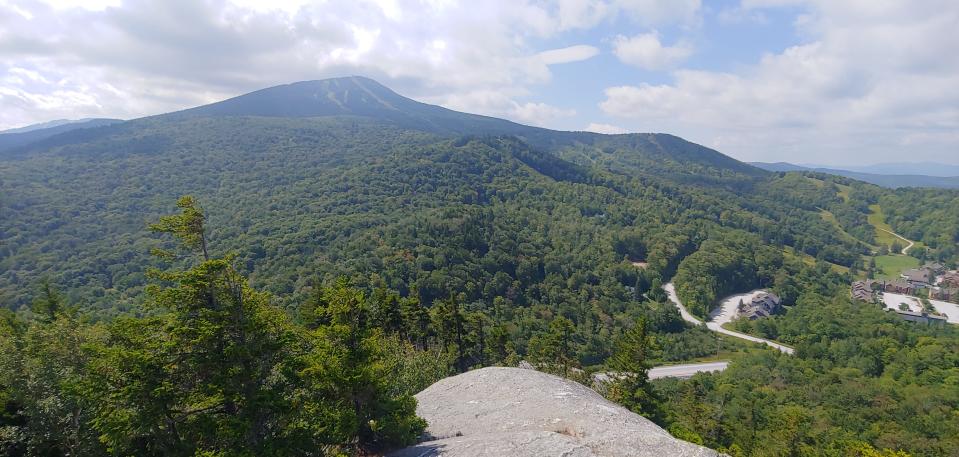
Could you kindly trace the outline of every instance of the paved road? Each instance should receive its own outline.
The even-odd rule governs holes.
[[[713,331],[749,341],[763,343],[787,354],[794,354],[794,349],[776,342],[729,330],[722,327],[720,323],[713,322],[706,323],[707,328]],[[676,293],[674,284],[671,281],[662,287],[667,293],[669,298],[678,308],[683,319],[696,325],[703,325],[702,321],[691,315],[679,299]]]
[[[688,378],[699,372],[711,372],[722,371],[726,369],[728,365],[729,361],[719,361],[717,362],[697,363],[655,367],[650,369],[648,373],[650,379],[656,379],[669,377]]]
[[[670,377],[683,378],[688,378],[700,372],[712,372],[723,371],[728,367],[729,361],[718,361],[716,362],[709,362],[659,366],[650,368],[648,372],[649,379],[657,379]],[[595,382],[602,384],[608,382],[618,374],[615,372],[599,372],[592,375]]]
[[[914,246],[914,242],[892,231],[879,228],[878,230],[884,231],[908,243],[908,245],[901,250],[901,254],[907,255],[909,249]]]

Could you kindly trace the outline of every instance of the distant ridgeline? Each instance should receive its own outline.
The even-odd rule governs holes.
[[[810,171],[842,176],[888,188],[913,187],[920,187],[954,189],[959,189],[959,176],[939,176],[915,174],[900,171],[881,174],[832,168],[818,167],[813,168],[795,165],[783,162],[772,163],[758,162],[750,162],[755,166],[766,170],[782,172],[795,171]]]

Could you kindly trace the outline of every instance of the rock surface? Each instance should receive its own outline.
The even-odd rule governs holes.
[[[685,457],[718,455],[715,451],[676,439],[650,421],[607,400],[589,388],[562,378],[528,369],[491,367],[476,370],[441,380],[418,394],[418,415],[428,421],[431,440],[393,453],[392,457],[553,456],[585,457],[590,456],[681,456]]]

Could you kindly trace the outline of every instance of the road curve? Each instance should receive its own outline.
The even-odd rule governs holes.
[[[879,228],[877,229],[890,234],[908,243],[908,245],[901,250],[901,254],[907,255],[909,249],[913,247],[915,243],[913,241],[906,238],[896,233],[885,229]]]
[[[726,329],[719,324],[714,322],[706,323],[707,328],[715,332],[724,334],[749,341],[763,343],[780,351],[787,354],[794,354],[794,349],[776,342],[769,340]],[[703,325],[702,321],[698,319],[689,312],[679,299],[676,293],[674,284],[671,281],[663,286],[669,298],[678,308],[683,319],[696,325]]]

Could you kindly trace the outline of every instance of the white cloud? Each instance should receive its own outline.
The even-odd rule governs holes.
[[[609,4],[600,0],[560,0],[558,4],[558,15],[560,24],[560,28],[567,29],[591,28],[610,16],[614,11]]]
[[[483,114],[515,117],[521,121],[545,119],[547,110],[535,103],[526,108],[530,86],[548,83],[552,77],[549,65],[581,61],[597,54],[596,47],[581,45],[541,52],[533,44],[570,29],[592,25],[614,13],[605,2],[563,2],[557,6],[529,0],[464,3],[433,1],[412,3],[359,0],[352,2],[311,2],[303,0],[279,0],[266,3],[247,0],[148,0],[118,4],[115,0],[55,2],[0,0],[0,106],[0,129],[64,117],[72,118],[96,116],[135,117],[184,108],[275,84],[360,73],[375,78],[407,96]],[[57,103],[48,102],[53,93],[74,94]],[[481,102],[491,92],[508,100]],[[27,71],[43,76],[46,82],[27,78]],[[587,14],[585,23],[570,20]],[[479,105],[466,104],[470,100],[481,100]]]
[[[568,63],[586,60],[593,57],[599,53],[598,49],[592,46],[586,45],[577,45],[564,48],[545,51],[538,53],[535,57],[546,65]]]
[[[613,41],[613,53],[624,63],[646,69],[657,70],[675,66],[690,56],[693,51],[692,46],[684,42],[679,42],[672,46],[665,46],[660,42],[658,33],[654,31],[650,33],[640,34],[632,37],[618,36]]]
[[[605,134],[621,134],[630,133],[627,129],[614,125],[602,123],[591,123],[586,126],[584,130],[586,131]]]
[[[576,111],[572,109],[566,109],[560,108],[543,103],[530,103],[518,104],[511,110],[511,117],[522,123],[539,126],[545,126],[551,121],[560,118],[575,116]]]
[[[619,9],[625,12],[635,20],[645,25],[650,26],[673,22],[685,24],[691,24],[698,21],[701,8],[701,0],[615,0],[614,5]]]
[[[797,24],[807,41],[774,54],[767,54],[752,66],[732,73],[707,71],[677,70],[668,84],[640,84],[609,87],[600,106],[606,114],[636,121],[653,130],[673,132],[710,145],[723,146],[723,151],[748,160],[781,160],[800,155],[808,162],[890,161],[904,158],[954,161],[959,145],[946,132],[959,131],[959,62],[954,51],[959,48],[959,4],[946,0],[923,2],[838,2],[824,0],[807,2],[808,10]],[[753,1],[743,7],[755,8],[771,3]]]

